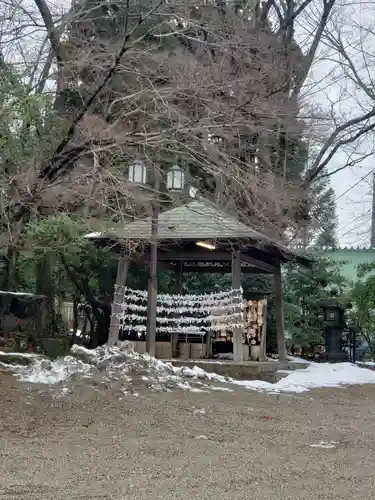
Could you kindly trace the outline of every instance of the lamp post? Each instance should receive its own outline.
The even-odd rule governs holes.
[[[148,283],[147,319],[146,340],[146,350],[151,356],[155,356],[156,336],[157,310],[157,280],[158,246],[159,218],[160,207],[159,198],[161,187],[160,173],[154,170],[153,181],[152,180],[154,195],[153,193],[151,204],[151,223],[150,246],[150,271]],[[167,181],[166,190],[175,193],[184,190],[185,184],[185,172],[178,165],[174,165],[167,173]],[[136,162],[129,166],[129,180],[134,183],[145,187],[147,184],[147,166],[142,162]]]

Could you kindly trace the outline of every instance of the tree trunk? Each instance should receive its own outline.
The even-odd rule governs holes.
[[[39,254],[36,266],[36,294],[46,296],[45,305],[45,318],[42,327],[43,331],[37,333],[40,335],[48,337],[53,335],[54,331],[54,291],[52,275],[52,259],[50,255],[46,254]]]
[[[1,290],[6,291],[15,291],[17,283],[16,282],[16,274],[17,262],[19,253],[15,248],[8,246],[7,253],[5,259],[5,263],[3,276],[1,282]]]

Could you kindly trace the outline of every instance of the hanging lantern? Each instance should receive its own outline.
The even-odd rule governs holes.
[[[147,168],[146,166],[143,162],[137,161],[129,165],[129,169],[128,176],[129,181],[135,184],[145,185],[147,181]]]
[[[174,165],[168,172],[167,177],[167,188],[170,190],[177,191],[181,191],[184,189],[185,185],[185,173],[178,165]]]

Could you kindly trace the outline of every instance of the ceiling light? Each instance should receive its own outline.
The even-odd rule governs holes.
[[[197,243],[196,241],[196,245],[209,250],[214,250],[217,248],[211,243],[202,241],[198,241]]]

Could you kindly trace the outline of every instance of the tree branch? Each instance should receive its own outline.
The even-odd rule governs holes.
[[[63,61],[60,55],[60,44],[59,39],[50,10],[45,0],[34,0],[37,7],[41,15],[45,25],[52,49],[56,57],[59,67]]]
[[[319,153],[311,166],[308,170],[305,176],[304,185],[308,186],[315,180],[317,176],[325,167],[332,158],[333,156],[341,146],[353,142],[366,133],[374,129],[375,127],[375,123],[370,124],[358,131],[355,135],[337,142],[325,160],[323,162],[322,160],[324,156],[333,145],[339,134],[346,131],[352,127],[366,121],[375,116],[375,106],[372,110],[364,115],[354,118],[336,128],[325,142]]]
[[[313,41],[307,54],[304,61],[302,70],[299,74],[294,87],[293,92],[293,97],[297,97],[299,95],[303,85],[307,77],[315,57],[316,52],[320,42],[326,26],[333,7],[336,0],[323,0],[324,4],[323,12],[316,32]],[[302,5],[308,1],[306,0]]]
[[[61,167],[55,164],[66,147],[74,135],[77,125],[85,115],[106,85],[115,73],[121,59],[127,51],[131,49],[132,45],[128,45],[128,42],[134,33],[162,3],[164,0],[160,0],[144,17],[140,17],[138,21],[126,36],[125,36],[121,46],[114,59],[113,63],[108,70],[102,81],[91,94],[84,104],[81,110],[72,122],[62,141],[60,143],[46,165],[40,170],[38,177],[40,179],[46,178],[50,180],[55,179],[58,174]],[[144,39],[148,34],[143,34],[134,42],[136,43]],[[127,0],[128,5],[130,0]]]

